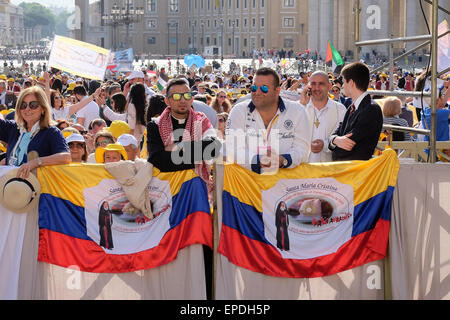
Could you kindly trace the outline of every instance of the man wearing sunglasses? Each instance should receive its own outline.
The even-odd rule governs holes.
[[[194,111],[193,106],[193,97],[187,82],[183,79],[174,79],[169,82],[166,88],[166,95],[165,102],[168,106],[163,112],[160,117],[149,122],[147,126],[147,135],[148,161],[163,172],[171,172],[192,169],[194,169],[204,181],[208,184],[212,182],[210,178],[209,167],[205,162],[219,155],[221,144],[217,138],[215,131],[206,115],[203,113]]]
[[[275,173],[280,168],[292,168],[308,160],[311,138],[311,125],[305,111],[298,102],[290,101],[280,97],[280,78],[276,71],[269,68],[261,68],[256,73],[253,84],[250,88],[251,92],[251,102],[244,101],[234,106],[230,113],[226,133],[226,148],[227,160],[238,164],[257,173]]]

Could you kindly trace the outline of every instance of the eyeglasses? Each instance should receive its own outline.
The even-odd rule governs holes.
[[[84,144],[80,143],[69,143],[68,145],[70,149],[75,148],[84,148]]]
[[[59,96],[55,96],[54,99],[57,100],[61,99],[63,98]]]
[[[26,102],[22,102],[21,107],[20,105],[20,110],[24,110],[28,107],[32,110],[34,110],[38,108],[39,106],[39,102],[37,101],[32,101],[27,104]]]
[[[267,93],[269,90],[269,88],[267,86],[263,85],[264,86],[260,86],[259,88],[263,93]],[[257,92],[258,88],[258,86],[254,85],[253,84],[250,88],[251,92]]]
[[[175,101],[180,101],[183,96],[185,100],[191,100],[192,98],[192,93],[190,92],[187,92],[183,93],[175,93],[168,97],[171,98]]]
[[[222,123],[223,122],[225,122],[225,119],[223,118],[219,118],[218,121]]]
[[[114,143],[109,141],[110,140],[102,140],[104,141],[97,142],[96,145],[97,147],[101,146],[105,146],[111,143]]]
[[[225,98],[227,97],[223,95],[219,95],[218,98]]]
[[[341,92],[339,91],[341,90],[332,90],[332,92],[337,93]]]

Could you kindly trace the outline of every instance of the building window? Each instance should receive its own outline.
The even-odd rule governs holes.
[[[283,20],[283,28],[294,28],[295,26],[295,18],[293,17],[284,17]]]
[[[293,39],[287,38],[285,39],[284,40],[284,47],[287,48],[292,48],[294,47],[294,43]]]
[[[155,19],[150,19],[152,20],[148,20],[147,27],[148,25],[148,29],[156,29],[157,27],[157,20]]]
[[[155,45],[156,43],[156,37],[150,37],[147,39],[147,43],[150,45]]]
[[[147,10],[150,14],[151,13],[157,12],[156,1],[157,0],[147,0]]]
[[[295,6],[295,0],[283,0],[283,8],[294,8]]]
[[[171,13],[175,13],[179,12],[179,0],[169,0],[169,12]]]
[[[265,26],[265,19],[263,18],[261,18],[260,23],[261,28],[264,28]]]

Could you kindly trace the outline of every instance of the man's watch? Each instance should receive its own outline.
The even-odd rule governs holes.
[[[38,167],[41,167],[42,165],[42,161],[40,157],[37,158]]]

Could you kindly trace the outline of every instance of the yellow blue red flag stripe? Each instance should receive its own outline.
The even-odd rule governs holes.
[[[148,190],[153,206],[154,219],[150,220],[139,213],[135,215],[128,214],[124,209],[128,201],[122,188],[105,169],[103,165],[72,164],[65,166],[53,166],[40,168],[37,175],[42,188],[39,206],[39,260],[64,267],[76,267],[82,271],[98,273],[122,273],[153,268],[166,264],[176,259],[178,251],[192,244],[203,244],[212,247],[212,226],[206,184],[191,170],[173,173],[160,173],[156,168]],[[103,221],[110,222],[104,226]]]
[[[294,169],[280,171],[275,175],[259,175],[235,165],[226,165],[225,170],[223,200],[223,218],[218,252],[227,257],[233,264],[257,272],[278,277],[321,277],[344,271],[385,257],[389,234],[392,196],[396,183],[399,166],[397,155],[394,150],[385,150],[381,156],[367,161],[359,161],[318,164],[304,164]]]

